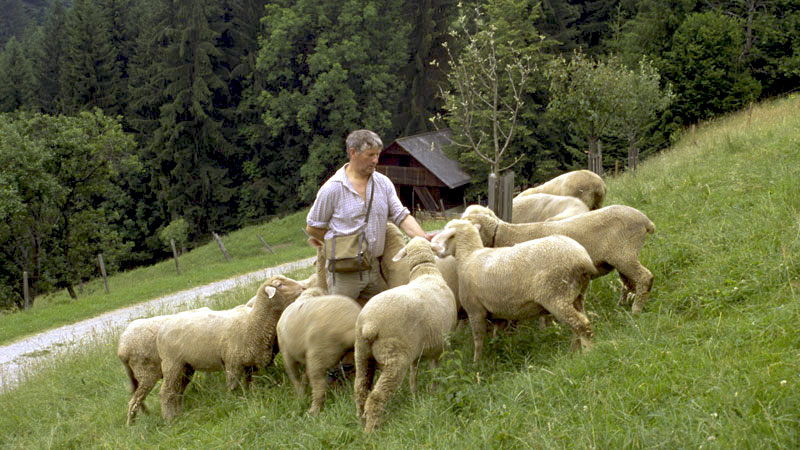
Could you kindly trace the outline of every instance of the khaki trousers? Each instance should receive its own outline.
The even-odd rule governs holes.
[[[380,264],[378,258],[373,258],[370,270],[361,272],[341,273],[334,273],[326,270],[327,276],[328,294],[344,295],[357,300],[362,304],[378,293],[386,289],[386,285],[380,273]]]

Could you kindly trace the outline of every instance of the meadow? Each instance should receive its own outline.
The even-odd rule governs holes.
[[[65,448],[496,448],[797,448],[800,444],[800,300],[800,99],[795,95],[759,104],[746,111],[706,123],[679,139],[673,147],[645,161],[637,172],[608,178],[607,204],[627,204],[643,211],[657,226],[643,248],[641,260],[655,275],[653,290],[642,314],[635,316],[616,303],[620,286],[616,272],[592,282],[585,305],[595,332],[594,348],[585,354],[569,352],[570,330],[558,325],[541,330],[533,320],[488,340],[481,363],[473,367],[471,337],[466,326],[456,331],[439,370],[420,365],[420,391],[412,396],[406,384],[391,398],[380,429],[365,436],[356,417],[351,380],[331,386],[324,411],[316,418],[305,415],[311,397],[295,395],[279,361],[258,374],[250,391],[227,393],[222,373],[198,373],[187,390],[183,415],[169,425],[160,418],[157,387],[146,400],[152,414],[140,416],[134,427],[124,425],[129,394],[127,377],[115,354],[117,335],[98,336],[98,344],[45,364],[16,389],[0,395],[0,447],[12,449]],[[227,308],[251,298],[257,283],[208,299],[212,308]],[[145,274],[137,282],[143,299],[167,289],[147,286],[151,280]],[[166,262],[149,276],[175,269],[173,262]],[[206,279],[186,279],[185,287],[206,283]],[[296,222],[286,222],[287,232],[298,233]],[[296,259],[311,255],[306,248]],[[290,275],[303,278],[308,271]]]

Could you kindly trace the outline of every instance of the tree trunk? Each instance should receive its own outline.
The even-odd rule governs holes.
[[[73,300],[77,300],[78,297],[76,292],[72,283],[68,283],[67,286],[67,290],[70,296]]]

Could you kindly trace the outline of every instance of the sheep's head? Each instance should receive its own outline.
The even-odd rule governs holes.
[[[408,264],[408,267],[412,269],[416,266],[421,264],[428,263],[434,264],[435,260],[434,254],[432,250],[432,244],[424,238],[420,237],[414,237],[408,244],[398,251],[396,255],[391,259],[394,261],[398,261],[405,258]]]
[[[498,218],[480,214],[474,214],[466,217],[465,219],[478,228],[479,234],[483,245],[489,247],[494,246],[495,233],[500,222]]]
[[[497,218],[496,214],[489,208],[479,205],[469,205],[462,214],[461,217],[463,219],[468,217],[472,215],[487,215],[492,217]]]
[[[469,229],[476,228],[468,220],[454,219],[447,223],[443,231],[442,231],[432,238],[431,247],[441,259],[449,256],[455,256],[456,252],[456,235],[460,232],[465,232]]]
[[[274,275],[262,284],[258,292],[258,296],[267,299],[271,299],[281,310],[293,302],[304,290],[304,286],[299,282],[282,275]]]

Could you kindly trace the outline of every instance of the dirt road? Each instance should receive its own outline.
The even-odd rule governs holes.
[[[265,269],[154,299],[143,303],[109,312],[96,317],[48,331],[0,347],[0,392],[16,387],[23,380],[25,375],[49,358],[65,353],[81,345],[91,342],[97,337],[120,332],[129,322],[138,318],[190,309],[205,305],[203,300],[209,296],[260,280],[264,280],[272,275],[285,273],[310,266],[315,258],[311,257],[279,266]]]

